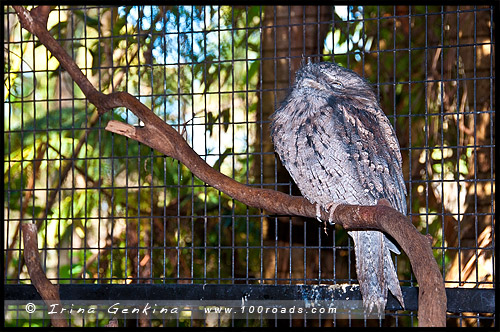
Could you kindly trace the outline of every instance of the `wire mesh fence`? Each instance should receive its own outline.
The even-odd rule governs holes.
[[[217,6],[137,6],[133,7],[59,6],[52,9],[46,23],[50,34],[63,46],[93,85],[101,92],[128,91],[179,132],[207,164],[243,184],[301,195],[275,154],[269,135],[269,118],[294,83],[295,73],[304,60],[334,62],[353,70],[370,81],[399,138],[407,189],[408,216],[420,232],[432,236],[432,247],[448,291],[448,326],[494,326],[495,267],[494,83],[495,77],[493,19],[495,8],[486,6],[307,6],[303,7]],[[238,300],[246,298],[291,300],[320,288],[318,300],[359,299],[352,241],[340,226],[324,227],[315,220],[275,215],[243,204],[198,180],[183,164],[133,140],[104,130],[108,121],[117,120],[139,127],[143,125],[133,113],[122,107],[101,116],[60,64],[38,39],[21,27],[13,7],[3,6],[4,37],[4,267],[5,300],[25,301],[5,308],[5,326],[48,326],[47,316],[26,315],[26,302],[40,300],[32,285],[24,260],[20,228],[23,221],[37,224],[42,266],[51,283],[60,284],[61,300],[107,301],[128,299],[145,306],[152,300]],[[133,313],[118,322],[123,326],[409,326],[417,325],[416,281],[405,253],[393,257],[407,305],[404,311],[390,297],[384,319],[296,315],[278,317],[257,312],[241,316],[221,313],[201,319],[193,314],[172,313],[155,316]],[[100,308],[96,313],[71,314],[70,326],[104,326],[113,316]],[[345,293],[327,293],[342,286]]]

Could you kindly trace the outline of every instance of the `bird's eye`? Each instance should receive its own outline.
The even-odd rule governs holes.
[[[333,81],[332,83],[331,81],[331,85],[336,88],[343,88],[343,84],[342,83],[337,81]]]

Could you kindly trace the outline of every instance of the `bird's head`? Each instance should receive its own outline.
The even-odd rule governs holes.
[[[297,72],[292,94],[301,95],[311,95],[315,97],[330,98],[332,97],[351,100],[358,99],[378,102],[372,88],[368,82],[353,71],[340,66],[334,63],[325,62],[319,63],[308,63],[301,67]]]

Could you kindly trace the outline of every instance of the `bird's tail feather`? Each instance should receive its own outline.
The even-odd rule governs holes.
[[[399,282],[395,268],[393,264],[389,250],[385,250],[384,259],[385,263],[384,264],[384,274],[387,286],[390,291],[396,298],[404,309],[404,302],[402,292],[400,287]]]
[[[352,231],[348,233],[353,238],[355,246],[356,266],[356,270],[364,306],[367,313],[371,313],[374,308],[380,313],[384,311],[387,300],[387,290],[389,289],[392,293],[404,307],[402,295],[397,276],[386,241],[388,241],[383,233],[376,231]]]

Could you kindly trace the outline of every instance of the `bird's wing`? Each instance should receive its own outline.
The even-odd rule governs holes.
[[[285,132],[292,137],[277,145],[277,149],[285,166],[302,192],[309,200],[325,205],[334,200],[342,201],[351,204],[376,204],[379,199],[386,198],[399,212],[406,213],[406,190],[401,169],[401,157],[398,143],[391,125],[384,114],[377,112],[371,112],[351,106],[347,107],[340,104],[327,105],[301,125],[298,130]]]
[[[391,205],[402,212],[406,212],[405,188],[401,168],[401,159],[398,142],[388,120],[379,109],[371,109],[366,104],[362,109],[350,104],[349,108],[342,103],[333,102],[322,106],[303,122],[299,124],[282,119],[273,126],[273,141],[284,165],[305,197],[312,202],[325,206],[333,202],[344,202],[349,204],[372,205],[382,198],[388,199]],[[390,259],[389,249],[393,247],[382,233],[375,231],[349,232],[356,244],[356,268],[364,303],[370,310],[374,306],[381,310],[385,305],[388,287],[401,302],[402,298],[396,273]]]

